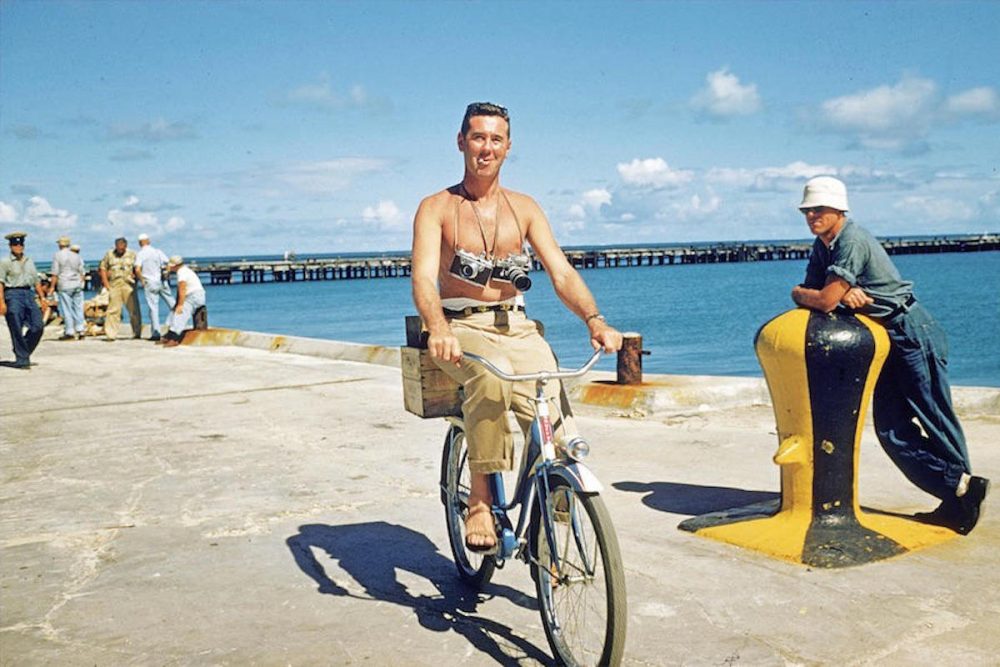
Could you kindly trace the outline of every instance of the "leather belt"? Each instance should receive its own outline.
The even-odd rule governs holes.
[[[451,318],[461,318],[470,316],[477,313],[496,312],[504,312],[517,311],[524,312],[525,309],[523,305],[507,304],[497,304],[495,305],[488,305],[467,307],[459,310],[443,309],[445,316]]]
[[[885,323],[890,323],[900,316],[908,312],[916,301],[915,296],[911,293],[902,304],[898,306],[881,320]]]

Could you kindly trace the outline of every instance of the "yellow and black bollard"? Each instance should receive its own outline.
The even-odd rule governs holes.
[[[890,348],[885,330],[867,317],[836,313],[824,314],[798,308],[772,319],[758,331],[755,346],[774,405],[779,444],[774,460],[781,470],[781,506],[765,503],[698,516],[681,523],[680,528],[707,537],[759,551],[772,556],[817,567],[844,567],[884,559],[956,537],[954,532],[893,515],[861,511],[857,495],[857,475],[861,434],[865,414],[878,376]]]

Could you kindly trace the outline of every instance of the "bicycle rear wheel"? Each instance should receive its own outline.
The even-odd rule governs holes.
[[[532,526],[535,556],[532,569],[543,627],[555,657],[561,665],[620,665],[624,649],[627,617],[624,574],[617,538],[606,508],[600,496],[578,493],[562,479],[550,478],[550,508],[537,508]],[[550,513],[555,547],[553,552],[546,534],[541,512]]]
[[[468,464],[468,454],[464,432],[459,426],[452,426],[447,433],[444,445],[442,465],[442,481],[446,521],[451,549],[460,578],[472,586],[481,588],[489,582],[495,570],[496,564],[494,558],[490,555],[469,551],[465,546],[465,519],[468,508],[467,502],[470,489],[470,472]]]

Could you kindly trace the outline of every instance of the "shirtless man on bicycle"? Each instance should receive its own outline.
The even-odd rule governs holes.
[[[500,169],[511,147],[509,114],[505,108],[489,103],[469,104],[456,142],[465,162],[462,182],[423,199],[415,216],[412,255],[412,296],[429,335],[427,343],[431,357],[448,375],[465,386],[463,409],[472,478],[466,522],[466,547],[477,552],[494,548],[496,537],[490,506],[491,499],[487,474],[513,469],[513,431],[507,415],[512,411],[523,432],[529,428],[534,414],[530,401],[533,387],[528,383],[509,384],[500,380],[478,364],[461,364],[463,350],[479,354],[506,372],[522,373],[557,369],[556,361],[537,324],[525,316],[523,291],[529,288],[527,244],[534,250],[564,304],[587,325],[592,346],[612,353],[621,348],[622,335],[605,321],[584,281],[566,259],[541,208],[531,197],[502,188],[499,181]],[[551,383],[548,389],[557,441],[572,430],[568,405],[561,399],[560,383]]]

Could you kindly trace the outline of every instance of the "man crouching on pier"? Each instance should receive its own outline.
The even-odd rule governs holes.
[[[495,548],[495,534],[487,474],[513,469],[513,435],[507,416],[512,410],[523,432],[527,433],[534,415],[529,399],[533,394],[531,383],[506,384],[478,365],[461,362],[463,351],[479,354],[507,372],[524,373],[558,369],[554,355],[541,335],[540,325],[525,316],[523,292],[531,286],[525,272],[531,267],[525,243],[532,247],[545,268],[561,301],[587,324],[591,345],[611,353],[621,348],[622,334],[606,323],[585,283],[565,258],[539,205],[529,196],[503,189],[499,181],[500,169],[511,147],[509,114],[506,109],[488,102],[468,105],[457,140],[465,162],[462,182],[423,199],[415,216],[412,255],[412,285],[414,302],[429,334],[428,347],[431,357],[447,374],[464,386],[463,410],[472,479],[466,521],[466,547],[477,552]],[[546,391],[555,405],[553,421],[557,440],[572,430],[568,405],[559,400],[561,387],[551,382]]]

